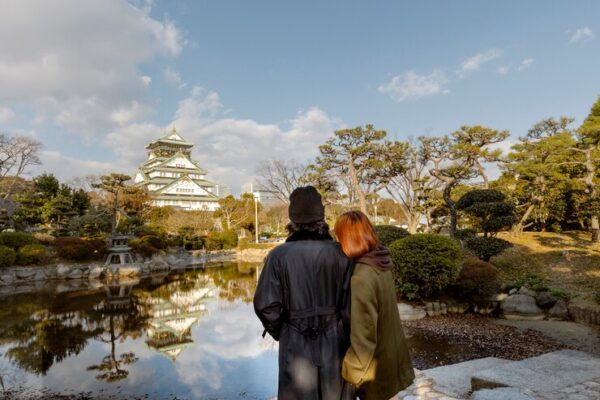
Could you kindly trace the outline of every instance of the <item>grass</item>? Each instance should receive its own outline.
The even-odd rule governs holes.
[[[599,307],[594,298],[595,291],[600,283],[600,243],[591,244],[589,232],[568,232],[562,233],[540,232],[525,232],[516,237],[508,233],[503,233],[498,236],[511,242],[514,246],[506,250],[497,257],[492,258],[491,262],[498,267],[505,282],[516,284],[525,284],[537,290],[549,289],[563,294],[579,305]]]

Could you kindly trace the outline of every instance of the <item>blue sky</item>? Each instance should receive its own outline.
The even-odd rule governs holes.
[[[26,133],[36,136],[45,143],[42,168],[65,179],[78,175],[97,174],[116,169],[131,173],[144,157],[144,145],[172,126],[197,145],[194,155],[215,179],[228,184],[235,193],[241,184],[251,180],[257,161],[273,157],[305,160],[314,156],[316,149],[336,128],[371,123],[400,139],[422,135],[450,133],[462,124],[481,124],[512,131],[512,141],[544,117],[568,115],[582,121],[600,92],[600,1],[506,1],[500,2],[450,1],[327,1],[282,2],[278,1],[120,1],[84,2],[61,0],[51,6],[41,0],[0,0],[8,12],[0,16],[0,98],[0,130]]]

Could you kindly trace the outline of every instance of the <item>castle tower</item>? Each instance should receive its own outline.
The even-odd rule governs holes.
[[[191,156],[191,150],[194,145],[181,137],[174,127],[168,134],[150,143],[145,147],[148,151],[148,159],[141,164],[134,180],[137,185],[146,187],[152,199],[152,206],[171,206],[188,210],[204,210],[213,211],[218,208],[218,199],[229,194],[227,188],[206,179],[206,173]]]

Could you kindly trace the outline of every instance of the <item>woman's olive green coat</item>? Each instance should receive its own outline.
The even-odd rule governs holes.
[[[414,378],[414,374],[397,306],[394,281],[391,270],[382,270],[366,264],[357,263],[351,279],[351,345],[343,361],[342,374],[345,380],[356,386],[359,399],[378,400],[387,400],[411,384]]]

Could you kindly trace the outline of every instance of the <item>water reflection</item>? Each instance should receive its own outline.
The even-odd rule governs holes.
[[[253,314],[251,303],[257,280],[257,265],[250,263],[221,264],[205,270],[157,276],[139,281],[111,281],[83,290],[56,295],[50,291],[1,299],[5,305],[0,313],[0,354],[11,363],[0,370],[0,376],[17,372],[24,373],[24,378],[17,384],[29,387],[41,387],[60,392],[77,390],[81,391],[110,393],[123,396],[148,394],[154,398],[174,396],[185,398],[230,398],[234,397],[265,398],[272,396],[276,390],[276,347],[260,338],[260,327]]]

